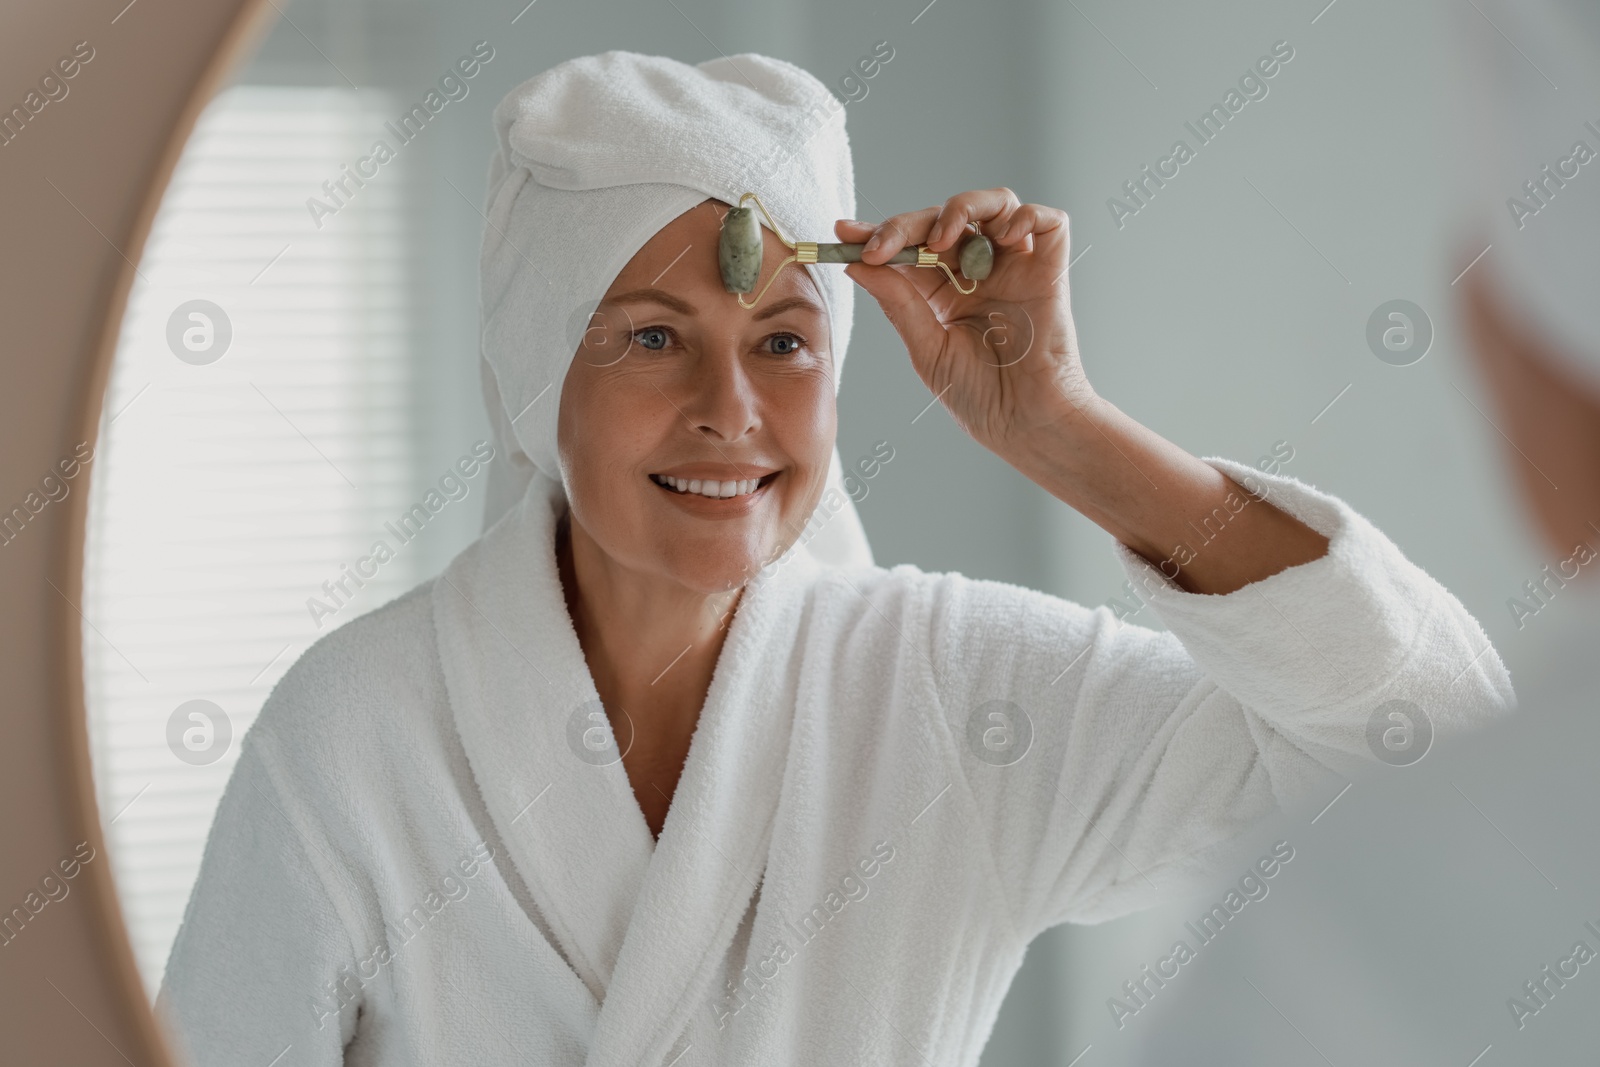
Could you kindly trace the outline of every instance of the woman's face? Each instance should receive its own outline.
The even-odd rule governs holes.
[[[611,559],[626,569],[667,577],[706,595],[736,588],[796,540],[822,493],[836,432],[834,376],[826,309],[804,267],[788,266],[753,310],[744,310],[720,282],[717,251],[721,217],[728,205],[709,199],[660,230],[618,274],[590,322],[563,385],[558,418],[558,447],[574,521]],[[770,233],[765,243],[762,283],[787,252]]]

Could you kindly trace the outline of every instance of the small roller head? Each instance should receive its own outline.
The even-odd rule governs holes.
[[[959,255],[959,265],[962,275],[971,281],[981,281],[987,278],[992,270],[994,255],[993,243],[985,236],[978,234],[968,238],[961,248]]]
[[[761,270],[764,246],[761,226],[752,208],[734,207],[727,212],[721,226],[718,255],[720,272],[726,289],[730,292],[747,294],[754,291]]]

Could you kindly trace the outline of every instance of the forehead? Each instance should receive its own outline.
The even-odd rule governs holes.
[[[669,222],[646,242],[611,283],[608,296],[641,288],[658,288],[698,302],[696,306],[737,308],[736,295],[727,291],[721,280],[717,250],[722,220],[730,205],[715,199],[708,199]],[[821,293],[806,268],[796,263],[784,267],[760,303],[796,297],[807,299],[823,312],[826,306]],[[763,263],[757,292],[792,252],[773,232],[763,227]]]

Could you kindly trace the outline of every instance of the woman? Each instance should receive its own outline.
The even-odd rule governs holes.
[[[1366,760],[1373,710],[1406,700],[1443,732],[1484,723],[1511,701],[1505,669],[1460,604],[1345,504],[1289,478],[1190,456],[1096,397],[1079,364],[1065,281],[1069,245],[1064,214],[988,189],[874,224],[854,222],[849,149],[838,107],[818,82],[789,64],[749,54],[699,65],[616,52],[569,61],[521,85],[499,105],[482,263],[485,387],[497,433],[495,524],[438,578],[318,642],[279,684],[246,741],[218,815],[161,998],[198,1062],[699,1064],[974,1063],[1029,940],[1054,923],[1103,919],[1193,886],[1238,834],[1279,806]],[[869,565],[853,513],[830,494],[837,389],[856,283],[880,302],[929,388],[974,438],[1114,534],[1124,564],[1173,632],[1119,625],[1110,614],[999,583]],[[751,312],[721,286],[714,252],[722,212],[749,188],[789,233],[868,243],[860,266],[787,268]],[[941,273],[882,265],[904,244],[926,244],[947,257],[970,222],[996,241],[996,269],[971,297],[953,292]],[[1033,331],[1027,354],[997,359],[991,312]],[[767,239],[763,278],[787,251]]]

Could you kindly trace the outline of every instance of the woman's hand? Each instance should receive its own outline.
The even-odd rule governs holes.
[[[875,297],[902,338],[918,374],[966,432],[1059,499],[1079,510],[1188,591],[1222,594],[1327,553],[1327,538],[1134,420],[1095,393],[1083,373],[1072,317],[1066,276],[1070,253],[1067,215],[1058,209],[1020,202],[1010,189],[963,192],[938,206],[898,215],[877,225],[841,220],[835,230],[841,241],[867,243],[860,262],[845,268],[848,275]],[[996,247],[993,272],[969,296],[959,293],[942,270],[883,263],[903,247],[925,244],[953,266],[967,222],[977,222]],[[1208,522],[1223,533],[1201,539],[1194,533]]]
[[[1096,398],[1080,364],[1066,278],[1070,252],[1068,217],[1061,209],[1022,203],[1009,188],[962,192],[940,205],[897,215],[877,225],[842,219],[835,227],[840,241],[868,243],[860,264],[847,267],[845,272],[875,298],[904,341],[918,375],[968,434],[1004,458],[1014,458],[1044,426],[1058,426]],[[904,247],[925,244],[960,274],[955,260],[973,221],[996,246],[993,271],[970,295],[962,295],[938,268],[880,265]]]

